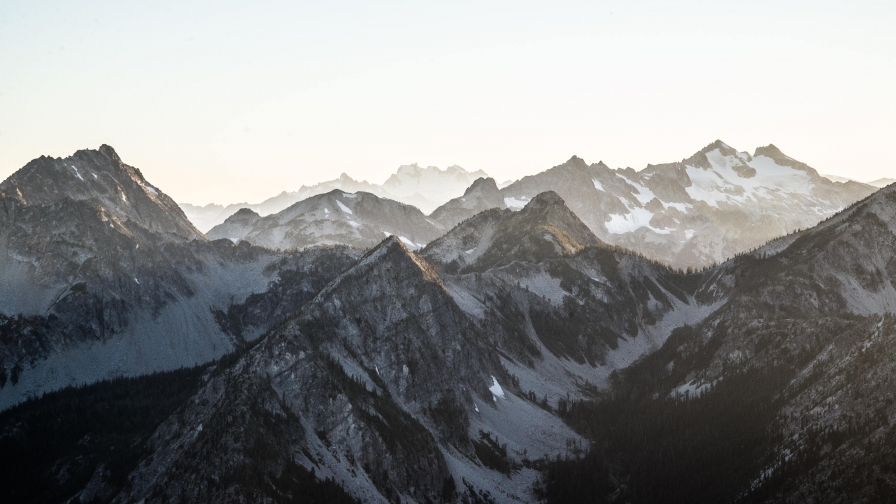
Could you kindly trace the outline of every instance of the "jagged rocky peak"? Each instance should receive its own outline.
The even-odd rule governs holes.
[[[377,246],[370,251],[362,258],[361,263],[373,263],[387,261],[393,262],[397,261],[411,267],[419,269],[425,280],[441,285],[441,281],[438,276],[434,268],[421,258],[415,254],[397,237],[393,235],[386,238]]]
[[[482,177],[477,179],[467,188],[462,196],[453,199],[433,211],[429,217],[442,225],[445,229],[450,229],[462,221],[475,215],[480,212],[493,208],[502,208],[506,206],[503,198],[494,179],[486,177]]]
[[[528,221],[536,223],[542,228],[550,230],[555,237],[562,238],[562,244],[567,252],[574,252],[585,246],[597,244],[601,242],[567,205],[563,199],[554,191],[546,191],[534,197],[516,217],[524,224]]]
[[[537,194],[521,211],[492,209],[481,213],[459,225],[431,244],[422,252],[423,256],[444,268],[450,273],[484,269],[508,264],[514,261],[529,262],[539,262],[544,259],[576,253],[584,247],[602,243],[553,190]]]
[[[470,187],[467,188],[464,193],[464,197],[472,195],[476,193],[491,192],[497,193],[499,190],[496,181],[490,177],[480,177],[473,182]]]
[[[104,144],[98,150],[86,149],[77,151],[74,155],[64,158],[41,157],[31,161],[0,184],[0,194],[13,199],[24,205],[47,205],[66,200],[94,202],[119,221],[131,221],[151,231],[187,239],[204,239],[173,200],[146,180],[138,168],[125,164],[112,147]]]
[[[555,191],[546,191],[541,193],[531,200],[529,204],[527,204],[526,209],[531,210],[539,208],[545,208],[557,205],[562,205],[565,209],[566,205],[565,202]]]
[[[583,169],[589,167],[585,160],[575,155],[574,155],[563,164],[570,166]]]
[[[231,219],[238,220],[250,220],[259,218],[260,216],[259,214],[251,209],[247,208],[242,208],[233,215],[226,220],[230,221]]]

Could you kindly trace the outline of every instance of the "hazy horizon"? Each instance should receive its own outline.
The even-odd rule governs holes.
[[[717,138],[748,152],[770,143],[821,172],[866,181],[896,175],[889,149],[896,132],[896,39],[896,5],[877,2],[777,3],[550,2],[459,2],[428,4],[337,2],[314,6],[272,2],[250,6],[204,2],[124,6],[111,2],[7,2],[0,6],[0,62],[5,70],[0,86],[0,180],[40,155],[61,157],[106,143],[179,202],[198,204],[252,202],[346,174],[380,184],[403,163],[483,170],[500,182],[539,172],[575,156],[612,166],[643,169],[646,165],[681,160]]]

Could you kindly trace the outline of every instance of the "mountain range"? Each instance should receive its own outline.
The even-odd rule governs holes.
[[[347,201],[367,191],[354,187],[357,192],[347,190],[348,184],[327,193],[334,213],[313,196],[263,220],[253,220],[237,214],[207,232],[211,238],[244,239],[255,244],[281,249],[335,242],[365,248],[375,244],[370,238],[381,233],[421,237],[408,246],[422,245],[473,215],[491,208],[518,210],[539,193],[553,191],[560,195],[596,236],[608,244],[617,245],[678,268],[701,268],[720,263],[742,251],[753,249],[774,238],[813,225],[875,191],[876,187],[856,182],[832,182],[808,166],[785,155],[773,145],[757,148],[753,155],[735,149],[717,140],[682,162],[652,165],[639,172],[629,168],[613,170],[602,163],[590,164],[575,156],[566,162],[536,175],[528,176],[501,188],[490,178],[478,178],[463,193],[439,206],[426,217],[420,212],[391,210],[386,198],[363,197],[367,204],[363,225],[355,215],[337,211],[347,206]],[[386,185],[393,190],[411,173],[420,175],[417,188],[441,184],[445,174],[435,169],[428,171],[402,169]],[[458,176],[467,173],[457,169]]]
[[[421,167],[417,164],[403,165],[382,184],[374,184],[364,181],[356,181],[343,172],[339,178],[310,186],[302,186],[299,190],[291,192],[285,191],[258,204],[248,204],[244,203],[225,205],[211,204],[200,206],[184,203],[180,205],[187,216],[198,228],[205,232],[222,223],[240,209],[247,208],[262,216],[275,214],[298,202],[317,195],[337,190],[350,193],[362,191],[417,207],[426,213],[431,213],[437,206],[462,193],[475,179],[488,176],[480,170],[469,172],[458,166],[454,165],[443,170],[433,166]]]
[[[892,389],[896,317],[896,186],[874,191],[861,184],[831,182],[769,145],[749,155],[716,141],[691,158],[642,170],[614,170],[577,159],[503,187],[483,176],[430,213],[370,192],[333,189],[266,216],[245,208],[203,236],[170,199],[107,146],[61,159],[37,158],[0,185],[0,409],[0,495],[12,502],[288,502],[299,500],[333,502],[876,502],[892,495],[896,408]],[[714,266],[716,253],[734,256]]]

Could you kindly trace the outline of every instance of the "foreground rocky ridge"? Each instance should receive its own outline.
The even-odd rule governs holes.
[[[650,376],[647,397],[706,402],[725,387],[751,386],[738,376],[756,376],[753,386],[774,412],[768,421],[770,450],[745,454],[733,483],[748,500],[784,499],[809,489],[821,498],[882,495],[887,483],[856,485],[830,475],[842,464],[857,463],[857,449],[887,434],[891,407],[876,400],[889,382],[892,361],[866,352],[885,344],[893,324],[875,313],[890,313],[895,296],[890,285],[896,197],[889,191],[877,194],[811,230],[787,237],[703,273],[682,274],[596,241],[579,247],[535,247],[520,256],[509,250],[506,262],[463,268],[450,265],[478,220],[491,219],[496,235],[507,233],[509,243],[527,243],[534,237],[572,236],[581,223],[556,194],[541,195],[519,213],[468,220],[421,253],[434,265],[414,256],[393,237],[319,294],[289,325],[265,339],[252,353],[254,361],[232,376],[258,376],[262,383],[273,383],[270,405],[276,397],[304,428],[304,438],[278,454],[281,465],[292,459],[307,470],[325,471],[356,497],[371,502],[397,495],[416,501],[441,497],[439,485],[460,490],[449,499],[468,498],[487,488],[498,501],[533,501],[538,483],[527,471],[523,453],[552,457],[551,450],[533,451],[533,442],[551,439],[544,434],[514,440],[515,424],[501,414],[517,403],[538,412],[541,396],[549,407],[540,420],[528,419],[529,428],[562,416],[577,425],[564,401],[588,390],[627,390]],[[341,418],[363,431],[378,428],[351,412],[373,406],[373,389],[417,421],[422,443],[412,451],[430,460],[412,462],[400,446],[354,441]],[[316,417],[314,437],[305,423],[316,409],[315,388],[298,370],[307,365],[314,375],[345,376],[332,404],[353,404]],[[476,445],[476,429],[483,431],[479,439],[506,439],[523,450],[506,449],[511,483],[496,476],[502,472]],[[380,480],[363,446],[420,469],[402,484],[389,465]],[[158,440],[158,447],[188,445],[186,430],[208,412],[207,407],[191,406],[195,420],[169,428],[172,437]],[[128,499],[153,494],[140,478],[166,470],[147,466],[132,475]],[[514,226],[513,217],[532,212],[547,215],[552,225]],[[453,339],[437,328],[468,335],[463,355],[451,350]],[[847,392],[842,391],[845,382],[853,394],[848,408],[830,406]],[[885,471],[872,462],[886,456],[882,445],[866,470]],[[330,461],[335,449],[348,452],[343,461]],[[395,356],[425,365],[403,364],[399,372]],[[441,411],[450,420],[441,425],[432,412]],[[330,447],[327,453],[309,448],[319,442]],[[290,418],[286,413],[264,413],[271,418]],[[874,381],[855,381],[856,372]],[[178,484],[171,478],[157,488]],[[502,388],[485,391],[492,381]],[[294,378],[303,385],[286,388]],[[616,482],[631,477],[615,473]]]

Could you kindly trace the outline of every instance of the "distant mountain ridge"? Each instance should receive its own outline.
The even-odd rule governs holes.
[[[501,190],[507,208],[519,208],[536,195],[547,190],[554,190],[602,241],[638,252],[676,267],[699,267],[721,262],[743,251],[758,247],[769,240],[801,228],[807,228],[875,191],[875,187],[855,182],[835,183],[821,176],[812,168],[785,155],[773,145],[757,148],[753,155],[735,149],[718,140],[680,162],[649,166],[639,172],[630,168],[613,170],[602,163],[589,165],[577,157],[539,174],[525,177]]]
[[[438,207],[425,219],[402,210],[387,222],[385,211],[368,212],[368,238],[359,239],[361,224],[355,219],[347,219],[354,228],[338,232],[310,231],[307,223],[290,227],[280,215],[278,230],[260,238],[260,231],[250,231],[247,221],[239,217],[208,232],[212,238],[248,239],[253,243],[280,249],[318,244],[339,243],[365,248],[375,245],[374,231],[412,233],[411,228],[427,239],[405,241],[412,249],[424,245],[466,219],[493,208],[519,210],[538,194],[554,191],[601,241],[628,249],[678,268],[700,268],[715,264],[795,230],[806,228],[875,191],[876,187],[852,181],[839,183],[819,175],[813,168],[784,154],[774,145],[756,148],[753,155],[737,150],[718,140],[680,162],[649,166],[639,172],[630,168],[613,170],[602,163],[590,164],[573,155],[567,162],[500,188],[492,178],[482,177],[472,182],[463,193]],[[409,191],[448,175],[460,180],[469,175],[459,168],[444,171],[405,166],[390,179],[389,186],[402,185]],[[313,204],[292,205],[290,221],[295,220],[299,207],[311,212]],[[353,193],[340,189],[343,199],[355,197]],[[299,240],[285,238],[298,233],[305,237]],[[270,220],[251,224],[271,227]],[[392,199],[380,197],[382,204]],[[401,218],[412,219],[399,225]],[[309,215],[301,219],[316,220]]]
[[[243,240],[261,246],[277,249],[303,248],[320,245],[347,245],[363,249],[368,249],[378,244],[386,237],[394,235],[412,249],[420,248],[443,233],[444,229],[437,223],[429,219],[416,207],[364,192],[348,193],[335,189],[327,193],[310,197],[294,204],[277,213],[262,218],[248,209],[242,209],[223,223],[209,231],[208,236],[213,239],[227,238],[233,241]]]
[[[338,190],[350,193],[365,192],[415,206],[427,214],[440,205],[459,195],[478,178],[488,176],[482,171],[469,172],[458,166],[453,165],[443,170],[433,166],[422,167],[416,164],[403,165],[382,184],[373,184],[366,181],[356,181],[344,172],[339,178],[310,186],[302,186],[299,190],[291,192],[285,191],[258,204],[243,203],[226,205],[211,204],[200,206],[185,203],[179,204],[191,221],[205,233],[222,223],[241,208],[248,208],[263,216],[277,213],[298,202],[316,195]]]

